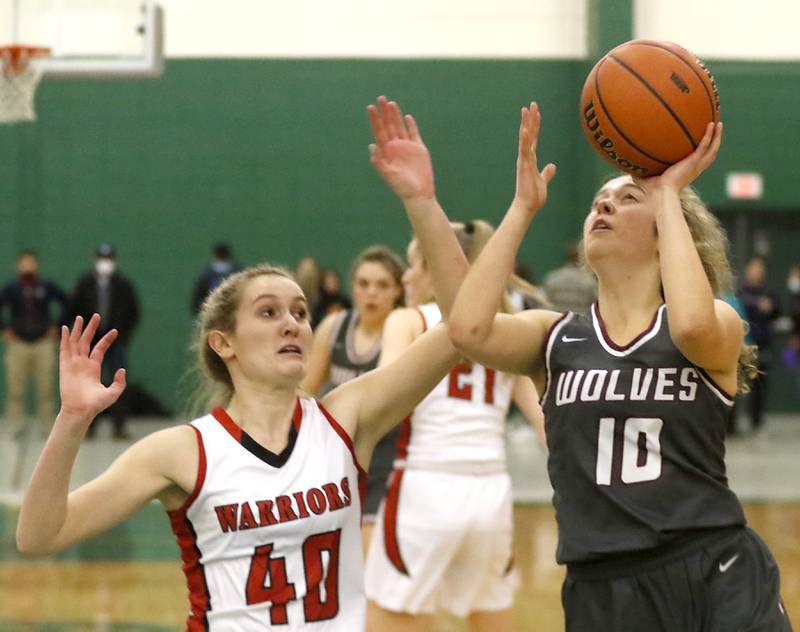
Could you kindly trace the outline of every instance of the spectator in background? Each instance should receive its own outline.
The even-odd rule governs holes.
[[[790,333],[782,354],[782,358],[786,367],[795,375],[796,392],[797,396],[794,401],[800,405],[800,264],[795,264],[790,267],[787,279],[787,286],[789,301],[789,317],[792,323]]]
[[[40,278],[38,258],[33,250],[19,252],[16,263],[18,277],[6,285],[0,293],[0,325],[5,343],[6,418],[12,432],[17,435],[22,429],[25,415],[25,393],[28,384],[32,379],[35,385],[36,411],[43,434],[48,434],[54,415],[54,380],[57,327],[64,322],[67,305],[66,295],[54,282]]]
[[[191,307],[194,314],[198,313],[206,297],[228,276],[242,269],[241,265],[233,258],[232,249],[229,243],[219,242],[212,247],[212,258],[208,268],[198,277],[192,296]]]
[[[104,384],[110,385],[118,368],[128,367],[127,352],[130,341],[139,318],[139,303],[132,283],[117,270],[115,249],[109,244],[102,244],[97,250],[94,270],[86,273],[79,279],[72,297],[71,311],[73,317],[81,315],[87,323],[94,313],[101,315],[101,325],[95,337],[97,341],[111,329],[117,329],[119,333],[118,338],[106,353],[102,366],[102,380]],[[113,434],[114,439],[129,439],[130,435],[126,427],[126,421],[128,413],[128,398],[125,393],[119,399],[107,412],[112,418],[114,427]],[[86,434],[91,438],[99,420],[95,419]]]
[[[597,299],[597,283],[593,274],[580,264],[579,245],[574,243],[568,250],[566,261],[563,266],[549,273],[545,278],[543,288],[548,299],[556,311],[572,311],[579,314],[587,314],[591,305]]]
[[[310,313],[314,314],[319,301],[321,280],[321,273],[319,265],[316,259],[311,256],[305,256],[298,263],[294,275],[298,284],[305,293],[308,303]],[[316,320],[311,324],[316,326],[317,322]]]
[[[795,264],[790,267],[787,279],[787,287],[789,298],[789,316],[792,320],[792,333],[796,335],[800,335],[800,264]]]
[[[752,430],[756,431],[762,426],[764,409],[766,404],[768,371],[771,361],[772,324],[779,314],[779,304],[777,292],[766,286],[766,263],[762,257],[757,256],[751,258],[746,265],[743,284],[739,288],[738,297],[744,308],[749,326],[749,335],[758,349],[758,374],[752,381],[749,397]]]
[[[532,279],[532,275],[527,265],[517,262],[515,266],[514,274],[511,278],[507,290],[507,295],[511,312],[516,313],[524,310],[533,309],[553,309],[553,307],[542,289],[534,285]]]
[[[743,305],[736,295],[732,290],[726,290],[720,298],[733,307],[739,317],[744,323],[748,322],[747,314]],[[737,411],[740,407],[740,400],[741,398],[738,394],[734,403],[734,407],[727,421],[727,432],[728,436],[738,435],[737,421],[738,417]],[[748,346],[754,344],[749,332],[749,327],[745,327],[745,342]]]
[[[327,269],[322,272],[319,295],[319,299],[315,310],[312,324],[316,327],[327,315],[343,310],[351,308],[352,304],[350,298],[344,294],[341,288],[341,280],[338,272],[332,269]]]

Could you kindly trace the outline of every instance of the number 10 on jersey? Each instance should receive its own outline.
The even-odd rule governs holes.
[[[647,418],[631,417],[623,421],[621,483],[629,484],[656,480],[661,476],[662,463],[660,435],[664,422],[658,418]],[[610,417],[599,419],[596,472],[596,484],[601,485],[612,485],[612,467],[615,451],[615,430],[617,419]]]

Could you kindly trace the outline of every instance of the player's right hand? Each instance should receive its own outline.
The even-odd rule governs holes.
[[[82,316],[78,316],[71,330],[66,326],[62,326],[60,346],[60,376],[61,416],[66,416],[88,426],[96,415],[113,404],[119,398],[125,387],[125,369],[118,369],[111,385],[107,387],[101,383],[101,366],[105,353],[118,335],[117,329],[113,329],[107,333],[91,348],[91,342],[100,324],[100,315],[94,314],[84,329]]]
[[[528,108],[522,108],[520,122],[515,196],[512,204],[526,209],[529,213],[535,213],[544,206],[547,198],[548,186],[556,172],[556,167],[553,163],[549,163],[539,172],[537,160],[537,148],[541,124],[541,115],[537,104],[533,101]]]

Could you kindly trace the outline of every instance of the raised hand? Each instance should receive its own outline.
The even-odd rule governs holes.
[[[367,109],[375,141],[370,147],[372,165],[396,195],[405,200],[415,198],[433,198],[435,194],[432,163],[429,152],[421,138],[414,118],[410,115],[403,116],[397,104],[393,101],[389,101],[383,96],[379,96],[375,105],[369,105]]]
[[[94,314],[84,330],[82,317],[78,316],[71,331],[66,325],[61,327],[60,356],[59,362],[60,377],[61,412],[83,419],[88,423],[99,413],[110,406],[119,398],[125,387],[125,369],[118,369],[110,386],[104,386],[101,381],[101,366],[105,353],[118,335],[117,329],[113,329],[107,333],[90,349],[91,342],[100,324],[100,315]]]
[[[715,160],[721,144],[723,125],[720,121],[719,123],[709,123],[703,137],[697,147],[691,154],[668,168],[660,175],[644,179],[643,183],[651,187],[669,187],[679,191],[690,184],[702,174]]]
[[[541,115],[537,104],[533,101],[528,108],[522,108],[519,132],[516,185],[514,204],[524,207],[532,213],[536,212],[546,203],[548,185],[556,173],[556,167],[553,163],[549,163],[539,172],[536,153],[541,123]]]

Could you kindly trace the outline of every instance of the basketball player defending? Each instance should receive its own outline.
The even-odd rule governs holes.
[[[114,329],[91,346],[101,320],[95,314],[84,328],[82,318],[61,332],[60,381],[62,406],[25,495],[17,529],[18,549],[31,554],[50,554],[111,528],[156,498],[165,507],[182,553],[191,606],[186,630],[256,632],[271,629],[353,632],[364,628],[363,562],[359,529],[363,475],[359,463],[368,463],[374,444],[443,378],[457,359],[443,326],[432,330],[389,365],[347,382],[317,401],[299,395],[298,387],[305,374],[312,335],[305,296],[290,275],[280,268],[259,265],[228,277],[207,299],[199,316],[198,349],[201,366],[220,387],[221,406],[192,423],[156,432],[130,447],[98,478],[69,493],[69,478],[81,441],[93,418],[118,398],[125,385],[125,370],[120,370],[108,388],[99,381],[102,357],[117,336]]]

